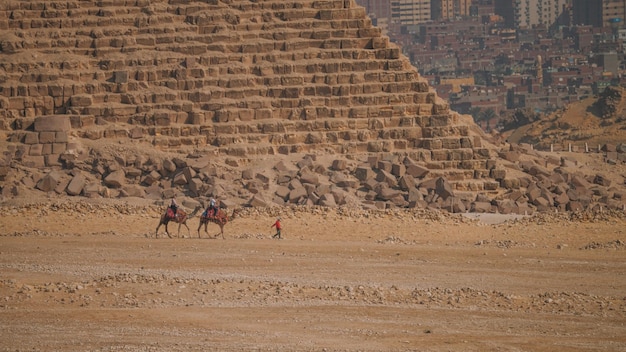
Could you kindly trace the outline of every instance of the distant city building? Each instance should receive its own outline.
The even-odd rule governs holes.
[[[432,0],[431,5],[431,14],[433,20],[450,20],[461,17],[470,16],[470,8],[472,4],[472,0]]]
[[[495,14],[494,5],[495,0],[473,0],[469,10],[470,12],[470,16],[477,17],[490,16]]]
[[[573,23],[576,25],[589,25],[595,27],[604,27],[623,26],[623,24],[626,19],[626,0],[573,0],[572,6],[573,16]]]
[[[431,21],[431,0],[391,0],[391,21],[402,26],[409,26],[416,25],[430,21]]]
[[[504,18],[506,27],[518,29],[529,29],[539,27],[544,28],[548,28],[558,22],[560,17],[567,8],[571,0],[496,0],[495,5],[495,12]]]

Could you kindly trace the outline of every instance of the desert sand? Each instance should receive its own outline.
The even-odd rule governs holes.
[[[299,208],[245,209],[225,227],[225,239],[211,237],[220,231],[213,223],[198,239],[198,217],[189,219],[190,232],[183,226],[177,238],[177,225],[169,224],[170,239],[161,227],[158,238],[154,232],[163,208],[142,200],[95,200],[70,198],[3,204],[0,225],[0,351],[242,351],[626,351],[626,248],[624,218],[617,212],[574,217],[563,213],[513,219],[492,214],[486,219],[426,210],[367,211],[344,209]],[[284,226],[283,239],[272,239],[272,223],[280,215]]]

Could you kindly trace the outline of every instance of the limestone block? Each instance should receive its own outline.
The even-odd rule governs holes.
[[[184,185],[188,183],[188,180],[184,172],[180,172],[176,174],[173,179],[173,183],[176,185]]]
[[[265,184],[269,184],[270,178],[269,176],[264,173],[256,173],[254,178],[258,180],[262,183]]]
[[[490,172],[490,177],[496,180],[503,180],[506,176],[506,170],[502,169],[491,169]]]
[[[411,175],[407,174],[405,174],[399,178],[398,184],[400,188],[404,191],[409,191],[412,189],[416,188],[416,184],[415,180]]]
[[[67,143],[52,143],[51,146],[51,152],[47,154],[54,154],[58,155],[64,153],[67,149]]]
[[[374,178],[375,174],[375,173],[369,165],[361,165],[356,168],[354,175],[358,180],[363,182]]]
[[[392,170],[392,164],[390,161],[384,160],[382,160],[377,162],[376,167],[377,169],[382,170],[387,172],[391,172]]]
[[[403,193],[399,190],[394,189],[387,186],[383,183],[384,184],[379,184],[379,186],[376,191],[378,199],[382,200],[387,201],[391,200],[398,196],[402,194]]]
[[[518,189],[521,187],[520,180],[517,178],[502,178],[498,180],[500,180],[500,184],[502,188],[509,189]]]
[[[561,193],[563,194],[556,195],[554,198],[554,204],[558,206],[561,205],[565,206],[571,201],[566,193]]]
[[[104,194],[105,190],[109,191],[107,190],[109,189],[102,190],[102,189],[99,183],[93,182],[91,182],[84,185],[82,192],[83,196],[90,198],[97,198],[101,196],[101,193]]]
[[[576,189],[587,190],[589,189],[591,185],[585,178],[580,175],[573,175],[571,181],[571,183]]]
[[[190,181],[196,176],[196,171],[192,168],[188,166],[184,168],[183,168],[182,172],[187,180]]]
[[[438,195],[445,200],[449,197],[454,196],[454,191],[452,185],[445,179],[441,177],[440,177],[436,179],[435,187],[435,191],[437,195]]]
[[[142,182],[146,185],[151,186],[161,178],[161,174],[156,171],[157,170],[153,170],[143,178]]]
[[[594,176],[593,183],[596,184],[606,187],[610,187],[611,185],[611,180],[604,175],[602,174],[597,174]]]
[[[567,211],[576,212],[583,211],[584,209],[584,207],[582,203],[577,201],[569,201],[571,202],[567,203],[566,208]]]
[[[86,179],[84,175],[79,173],[72,178],[68,185],[66,189],[66,193],[69,195],[74,196],[80,195],[82,191],[86,184]]]
[[[417,164],[409,164],[411,165],[407,165],[406,172],[409,175],[415,178],[422,178],[426,176],[430,171],[426,168]]]
[[[70,98],[70,106],[75,107],[88,107],[92,105],[93,105],[93,100],[92,95],[75,95]]]
[[[119,193],[120,198],[121,197],[136,197],[141,198],[145,197],[146,193],[146,192],[143,187],[136,185],[124,185]]]
[[[528,173],[531,175],[536,176],[540,176],[538,175],[549,177],[551,174],[551,172],[547,169],[538,165],[533,165],[528,169]]]
[[[50,116],[41,116],[35,119],[34,128],[35,132],[47,132],[54,131],[52,132],[65,131],[69,131],[71,128],[70,120],[68,116],[48,115]]]
[[[289,197],[291,191],[288,187],[284,186],[278,186],[275,192],[275,195],[281,198],[282,200],[286,201],[290,198]]]
[[[303,187],[303,186],[299,179],[295,178],[291,180],[288,185],[289,189],[292,190],[294,189]]]
[[[321,196],[320,197],[318,203],[319,205],[329,207],[336,207],[337,205],[334,194],[330,193],[328,193]]]
[[[189,188],[189,190],[195,194],[197,196],[201,195],[201,192],[203,188],[203,181],[198,178],[194,178],[190,180],[188,184]]]
[[[55,139],[55,132],[40,132],[39,135],[39,143],[43,143],[41,144],[48,143],[53,143]]]
[[[549,176],[549,180],[554,184],[561,184],[566,182],[563,174],[556,172]]]
[[[246,169],[242,171],[242,173],[241,178],[245,180],[250,180],[254,178],[255,171],[252,169]]]
[[[168,172],[174,172],[177,168],[176,164],[171,160],[170,159],[166,159],[164,160],[163,161],[163,169]]]
[[[301,186],[293,189],[289,192],[288,201],[291,203],[297,203],[308,196],[308,194],[305,188]]]
[[[35,132],[26,132],[24,136],[24,143],[26,144],[30,144],[30,145],[39,143],[39,133]]]
[[[304,172],[300,177],[300,182],[303,184],[311,184],[316,186],[319,185],[319,177],[316,173],[310,172]]]
[[[391,173],[384,170],[379,170],[379,171],[376,176],[376,181],[383,183],[385,183],[390,187],[397,187],[398,183],[397,182],[397,178],[392,174]]]
[[[118,188],[119,188],[123,185],[126,184],[126,178],[125,171],[120,169],[116,171],[112,172],[104,178],[104,184],[109,187]]]
[[[33,156],[42,156],[43,154],[43,144],[34,144],[30,146],[28,155]]]
[[[470,208],[470,212],[475,213],[490,213],[492,208],[492,206],[490,202],[480,201],[474,201],[476,202],[472,202]]]
[[[403,164],[397,163],[393,163],[392,165],[391,172],[394,176],[399,177],[403,177],[406,172],[406,166]]]
[[[496,204],[498,212],[502,214],[513,214],[518,212],[518,208],[516,203],[514,201],[507,199],[503,199],[505,200],[498,200]]]
[[[41,179],[37,183],[36,188],[44,192],[49,192],[55,189],[63,174],[59,171],[52,171],[47,174]]]
[[[336,172],[331,176],[330,181],[333,183],[338,187],[343,188],[355,188],[358,184],[358,182],[350,178],[342,173]]]

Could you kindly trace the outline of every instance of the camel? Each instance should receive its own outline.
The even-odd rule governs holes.
[[[230,219],[226,212],[221,209],[218,209],[217,215],[213,217],[206,216],[203,214],[200,218],[198,229],[198,237],[201,238],[200,231],[201,227],[204,225],[205,232],[208,235],[207,227],[209,222],[217,224],[220,228],[222,238],[224,239],[224,227],[228,222],[233,220],[239,212],[239,210],[235,209],[230,217]],[[218,233],[212,238],[215,238],[220,234]]]
[[[182,224],[187,228],[189,237],[190,235],[190,229],[187,224],[187,220],[195,216],[201,207],[196,207],[192,213],[188,215],[184,210],[179,208],[177,212],[177,218],[171,218],[167,216],[167,211],[161,216],[159,224],[156,229],[156,236],[158,239],[158,231],[161,225],[165,225],[165,231],[169,238],[173,237],[169,234],[168,227],[168,223],[171,221],[175,222],[179,224],[178,229],[177,237],[180,237],[180,229]]]

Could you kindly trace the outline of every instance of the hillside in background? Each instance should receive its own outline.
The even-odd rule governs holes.
[[[585,99],[570,105],[565,109],[554,113],[534,122],[503,133],[504,137],[511,143],[527,143],[532,144],[538,149],[549,150],[550,146],[564,150],[568,150],[569,144],[583,151],[586,142],[589,148],[595,149],[606,144],[617,146],[626,141],[626,108],[625,89],[621,87],[608,87],[601,95]]]

